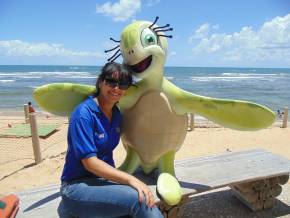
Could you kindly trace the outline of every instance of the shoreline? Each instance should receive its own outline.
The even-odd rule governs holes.
[[[194,114],[194,127],[197,128],[224,128],[224,127],[211,121],[206,118],[199,115]],[[19,120],[23,119],[23,123],[24,121],[24,110],[22,111],[13,110],[7,111],[8,110],[2,111],[0,109],[0,123],[1,125],[1,120]],[[36,110],[37,118],[43,119],[44,118],[48,119],[46,118],[52,119],[67,120],[67,116],[60,116],[52,114],[51,113],[39,110]],[[278,117],[276,113],[276,118],[274,123],[269,127],[281,127],[282,125],[283,119]],[[288,125],[287,125],[289,128],[290,120],[290,114],[288,114]]]

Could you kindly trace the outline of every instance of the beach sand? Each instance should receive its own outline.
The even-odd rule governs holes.
[[[64,163],[66,149],[67,147],[66,140],[66,136],[68,124],[66,118],[49,116],[42,114],[38,116],[38,123],[59,123],[58,131],[54,133],[45,139],[40,139],[41,148],[44,160],[38,165],[34,164],[32,148],[31,142],[31,138],[6,138],[0,137],[0,163],[1,167],[0,178],[0,196],[25,190],[60,183],[60,177]],[[207,123],[197,124],[198,127],[188,133],[183,145],[176,155],[176,160],[193,157],[245,150],[255,148],[263,148],[290,159],[290,128],[280,128],[281,124],[277,123],[266,129],[255,131],[238,131],[220,127]],[[24,118],[19,114],[0,113],[0,130],[7,128],[8,124],[24,123]],[[117,166],[120,165],[125,157],[125,151],[121,143],[114,152],[114,157]],[[290,185],[289,180],[286,186]]]

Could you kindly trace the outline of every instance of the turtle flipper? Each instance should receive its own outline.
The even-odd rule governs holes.
[[[91,94],[95,92],[95,87],[86,85],[67,83],[53,83],[36,88],[33,93],[33,97],[40,108],[46,111],[56,115],[65,116],[69,116],[75,107],[87,98]]]
[[[180,201],[182,197],[182,193],[181,188],[178,181],[175,177],[174,168],[174,162],[175,152],[177,151],[170,151],[160,157],[159,164],[159,170],[161,173],[158,178],[157,183],[157,193],[158,197],[164,201],[169,205],[177,205]]]
[[[193,94],[185,91],[175,86],[164,78],[163,87],[164,91],[167,95],[174,110],[177,114],[183,114],[191,112],[196,113],[213,121],[223,126],[228,127],[233,129],[244,130],[256,130],[268,127],[275,121],[275,113],[267,107],[251,102],[237,100],[223,99],[212,98]]]
[[[121,170],[131,174],[134,173],[139,166],[140,164],[140,159],[136,151],[127,146],[126,149],[127,154],[125,159],[124,161],[119,168]]]
[[[158,178],[157,183],[157,194],[160,199],[164,201],[169,205],[176,205],[181,201],[182,197],[182,193],[180,185],[178,181],[175,177],[168,173],[161,173]]]

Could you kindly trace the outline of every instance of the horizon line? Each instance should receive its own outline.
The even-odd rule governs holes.
[[[179,68],[177,67],[184,68],[244,68],[261,69],[290,69],[290,67],[254,67],[246,66],[248,67],[242,66],[244,67],[238,66],[166,66],[166,65],[163,67],[174,67]],[[72,66],[89,67],[102,67],[105,65],[84,65],[66,64],[0,64],[0,66]]]

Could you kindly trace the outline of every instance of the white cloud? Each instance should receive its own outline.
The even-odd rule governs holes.
[[[9,56],[17,56],[36,57],[40,56],[53,57],[93,57],[100,58],[104,57],[104,55],[98,52],[75,51],[70,50],[63,47],[63,45],[59,44],[37,43],[32,43],[24,42],[20,40],[12,40],[8,41],[0,41],[0,55]]]
[[[106,16],[112,17],[114,21],[118,22],[119,21],[126,21],[136,14],[141,8],[141,0],[121,0],[117,3],[112,4],[111,2],[107,2],[102,5],[98,5],[98,3],[96,7],[96,12],[102,14],[103,14]]]
[[[258,30],[253,30],[253,28],[249,26],[244,27],[238,32],[229,34],[223,33],[216,33],[208,34],[210,27],[207,23],[201,26],[195,31],[195,35],[190,37],[200,37],[199,43],[193,48],[193,52],[195,55],[208,54],[216,55],[220,60],[225,62],[228,61],[243,63],[265,62],[264,63],[270,62],[278,64],[279,63],[290,66],[290,14],[283,17],[276,17],[269,21],[264,23]]]
[[[191,44],[192,43],[194,39],[201,39],[207,37],[212,30],[215,30],[219,28],[219,25],[211,25],[210,23],[206,23],[204,24],[197,28],[197,29],[192,36],[189,37],[188,42]]]
[[[208,23],[206,23],[202,25],[195,31],[195,35],[193,35],[197,38],[201,38],[206,37],[209,33],[210,28],[210,24]]]

